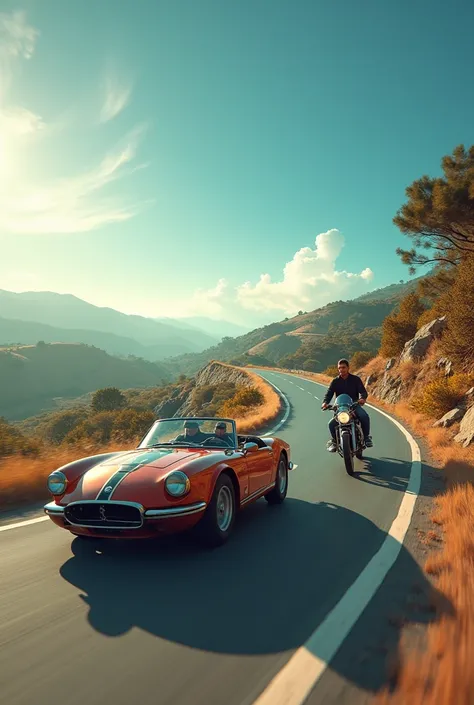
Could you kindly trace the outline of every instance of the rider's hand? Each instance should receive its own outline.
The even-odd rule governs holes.
[[[362,398],[360,399],[359,400],[359,404],[363,406],[366,402],[366,399]]]
[[[327,403],[323,403],[321,408],[324,410],[326,410],[328,408],[328,404]]]

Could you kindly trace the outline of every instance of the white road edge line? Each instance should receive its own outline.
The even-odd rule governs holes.
[[[267,379],[264,380],[273,387],[283,401],[286,408],[285,413],[283,417],[278,424],[269,431],[261,435],[267,436],[272,435],[280,428],[285,424],[288,419],[291,410],[291,406],[286,396],[277,386]]]
[[[49,516],[42,516],[27,520],[24,521],[6,525],[0,526],[0,532],[7,531],[13,529],[22,527],[49,520]]]
[[[376,407],[367,404],[368,408],[372,409],[384,416],[397,426],[408,442],[411,448],[412,460],[409,483],[400,505],[399,510],[381,547],[330,613],[309,638],[303,646],[299,648],[252,705],[302,705],[310,695],[332,659],[342,645],[346,637],[380,586],[399,555],[411,520],[421,484],[421,451],[413,436],[396,420]],[[308,379],[306,380],[323,387],[320,383]]]

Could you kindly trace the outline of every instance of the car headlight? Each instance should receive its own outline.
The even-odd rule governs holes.
[[[348,411],[343,411],[339,413],[338,412],[337,419],[340,423],[345,424],[349,423],[350,419],[350,415]]]
[[[67,478],[63,473],[59,471],[55,471],[48,476],[47,482],[47,486],[49,491],[54,495],[59,495],[63,494],[67,486]]]
[[[171,496],[176,497],[180,497],[185,495],[189,491],[190,487],[190,481],[186,474],[180,471],[172,472],[166,479],[165,484],[165,489]]]

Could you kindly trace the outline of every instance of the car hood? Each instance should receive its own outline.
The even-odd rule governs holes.
[[[185,467],[191,461],[203,455],[208,455],[210,451],[202,450],[175,448],[158,448],[126,451],[95,465],[85,472],[72,492],[63,498],[66,503],[73,501],[89,499],[108,499],[106,489],[118,487],[114,493],[114,499],[127,499],[123,495],[132,489],[150,489],[172,470]]]

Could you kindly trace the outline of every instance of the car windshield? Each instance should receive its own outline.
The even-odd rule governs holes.
[[[220,418],[196,417],[161,419],[154,423],[141,442],[139,448],[163,445],[181,447],[198,447],[221,449],[237,447],[237,436],[235,424],[233,420]]]

